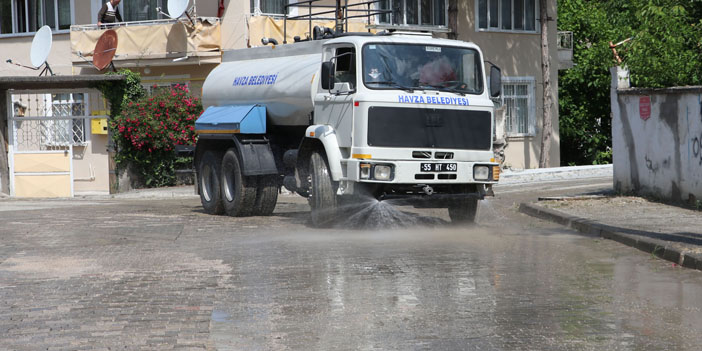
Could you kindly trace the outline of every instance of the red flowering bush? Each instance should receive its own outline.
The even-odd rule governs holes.
[[[114,138],[117,148],[117,155],[115,159],[118,164],[127,162],[141,175],[146,186],[153,187],[171,185],[175,184],[175,169],[177,164],[187,164],[188,160],[177,159],[174,150],[176,145],[194,145],[196,141],[194,123],[202,111],[202,106],[200,101],[189,93],[187,86],[183,85],[177,85],[169,89],[162,89],[152,96],[146,96],[127,103],[123,108],[122,113],[111,120],[111,127],[114,133]]]

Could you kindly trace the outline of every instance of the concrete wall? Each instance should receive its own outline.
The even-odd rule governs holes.
[[[702,200],[702,87],[689,87],[662,89],[617,89],[617,72],[613,69],[612,104],[612,135],[615,190],[653,196],[664,199],[676,201],[689,201]]]
[[[108,139],[107,135],[92,134],[89,143],[85,146],[80,146],[74,147],[73,152],[74,191],[76,194],[87,193],[94,193],[109,194],[109,178]]]
[[[0,38],[0,52],[2,53],[0,65],[0,76],[25,76],[38,75],[40,71],[35,71],[4,62],[9,59],[16,63],[31,66],[30,54],[30,50],[34,33],[31,34]],[[73,70],[70,58],[70,41],[68,33],[54,33],[52,41],[52,47],[49,55],[47,61],[55,74],[60,75],[73,75]]]

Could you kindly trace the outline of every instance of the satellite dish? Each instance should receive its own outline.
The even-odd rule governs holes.
[[[52,44],[52,35],[51,28],[45,25],[38,30],[35,35],[32,42],[30,55],[31,63],[35,68],[39,68],[42,64],[46,63],[46,61],[50,52]]]
[[[111,64],[116,52],[118,41],[117,33],[111,29],[104,32],[97,41],[93,54],[93,64],[100,72]]]
[[[188,4],[189,0],[169,0],[167,6],[168,13],[170,17],[176,19],[182,16],[186,9]]]

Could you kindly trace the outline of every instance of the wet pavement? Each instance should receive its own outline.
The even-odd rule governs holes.
[[[536,201],[535,197],[585,193],[608,188],[604,180],[498,187],[498,196],[482,202],[477,225],[468,227],[450,226],[446,210],[422,210],[388,205],[384,226],[359,219],[348,213],[349,220],[332,229],[314,229],[308,225],[309,208],[302,197],[282,196],[272,217],[236,218],[203,214],[197,197],[85,199],[40,201],[0,200],[0,349],[18,350],[139,349],[287,350],[697,350],[702,343],[702,272],[673,267],[670,263],[613,241],[584,236],[562,226],[518,213],[519,203]]]
[[[584,232],[614,240],[666,259],[684,267],[702,270],[702,211],[685,204],[669,204],[633,196],[619,196],[608,191],[605,195],[591,195],[568,197],[546,197],[537,202],[521,204],[520,208],[521,212],[557,222]]]

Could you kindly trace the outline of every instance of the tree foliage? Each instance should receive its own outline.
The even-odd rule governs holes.
[[[574,36],[573,51],[575,67],[559,72],[559,106],[561,149],[561,159],[564,164],[595,164],[611,162],[610,79],[609,68],[617,64],[609,45],[610,41],[615,43],[628,38],[633,39],[616,48],[623,62],[630,71],[632,85],[638,87],[663,87],[702,84],[702,3],[688,0],[603,0],[599,1],[577,0],[560,0],[558,4],[559,30],[572,31]]]
[[[125,77],[125,80],[118,83],[112,82],[101,84],[98,88],[102,93],[105,98],[110,102],[110,116],[113,117],[119,116],[124,108],[129,102],[140,98],[146,95],[146,91],[141,84],[141,78],[139,74],[128,69],[123,68],[116,72],[109,72],[105,75],[121,75]]]

